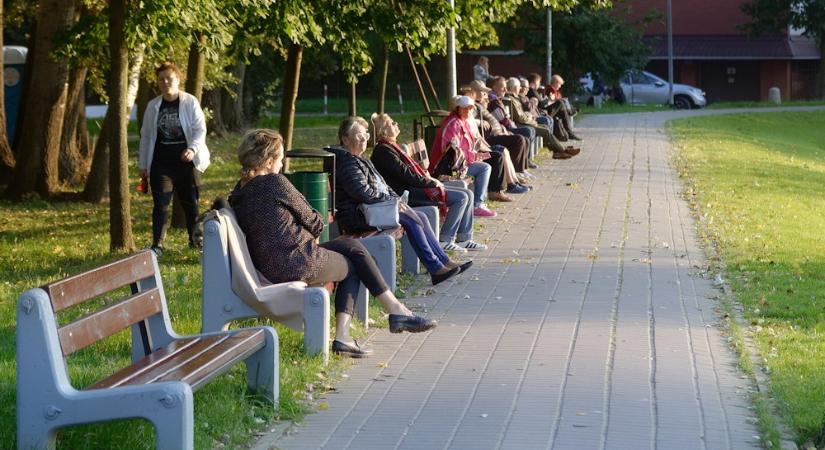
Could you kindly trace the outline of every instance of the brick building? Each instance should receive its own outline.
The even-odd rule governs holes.
[[[783,36],[754,38],[738,28],[751,19],[740,10],[744,0],[672,0],[674,64],[674,81],[699,87],[706,91],[709,102],[766,100],[768,89],[775,86],[780,88],[784,100],[800,100],[813,98],[816,72],[821,62],[821,55],[814,41],[791,29]],[[661,12],[661,20],[654,21],[644,30],[645,38],[653,51],[647,69],[667,79],[667,41],[665,21],[666,0],[629,0],[631,20],[641,18],[652,12]]]

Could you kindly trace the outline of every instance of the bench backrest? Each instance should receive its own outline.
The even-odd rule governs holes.
[[[62,351],[64,357],[114,334],[123,329],[143,321],[164,311],[164,304],[162,288],[157,281],[156,265],[151,252],[147,250],[128,257],[68,278],[43,286],[49,297],[53,311],[57,313],[128,285],[131,289],[131,294],[112,303],[102,309],[95,311],[58,328],[58,335]]]
[[[207,233],[208,245],[205,240],[203,269],[204,283],[204,296],[205,308],[215,307],[210,303],[217,302],[224,303],[224,309],[233,302],[225,296],[234,295],[253,311],[240,312],[236,317],[268,316],[297,330],[301,330],[303,326],[303,297],[306,283],[298,281],[272,284],[258,272],[254,265],[243,233],[232,209],[224,207],[214,215],[219,225],[217,237]]]

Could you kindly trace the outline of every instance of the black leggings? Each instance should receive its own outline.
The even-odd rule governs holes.
[[[152,225],[153,238],[152,246],[160,246],[164,236],[164,230],[173,193],[177,191],[185,216],[190,245],[193,243],[193,234],[195,222],[198,214],[198,206],[199,190],[195,182],[193,163],[176,162],[172,163],[158,163],[152,163],[150,174],[150,184],[153,200]]]
[[[363,283],[369,292],[375,297],[389,289],[378,268],[374,259],[358,239],[336,239],[318,245],[323,248],[342,255],[346,259],[347,265],[346,276],[339,280],[324,280],[324,274],[320,274],[321,281],[339,281],[335,295],[335,305],[336,313],[345,313],[350,315],[354,313],[355,300],[361,283]]]

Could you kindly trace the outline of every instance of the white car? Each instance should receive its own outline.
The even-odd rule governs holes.
[[[626,102],[630,104],[668,104],[668,82],[647,71],[627,71],[620,81],[620,85]],[[678,109],[687,109],[703,107],[707,104],[705,92],[700,89],[688,85],[673,83],[673,97],[674,107]]]

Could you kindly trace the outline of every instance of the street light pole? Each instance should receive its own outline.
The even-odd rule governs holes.
[[[673,85],[674,79],[673,56],[673,40],[672,17],[672,9],[671,0],[667,0],[667,25],[668,59],[668,104],[672,106],[673,104]]]
[[[552,70],[552,8],[548,7],[547,12],[546,37],[546,83],[550,84],[549,83],[553,73]]]
[[[455,32],[455,28],[451,27],[447,29],[447,95],[449,99],[457,94],[457,84],[456,61]],[[450,6],[453,10],[455,8],[455,4],[454,0],[450,0]]]

